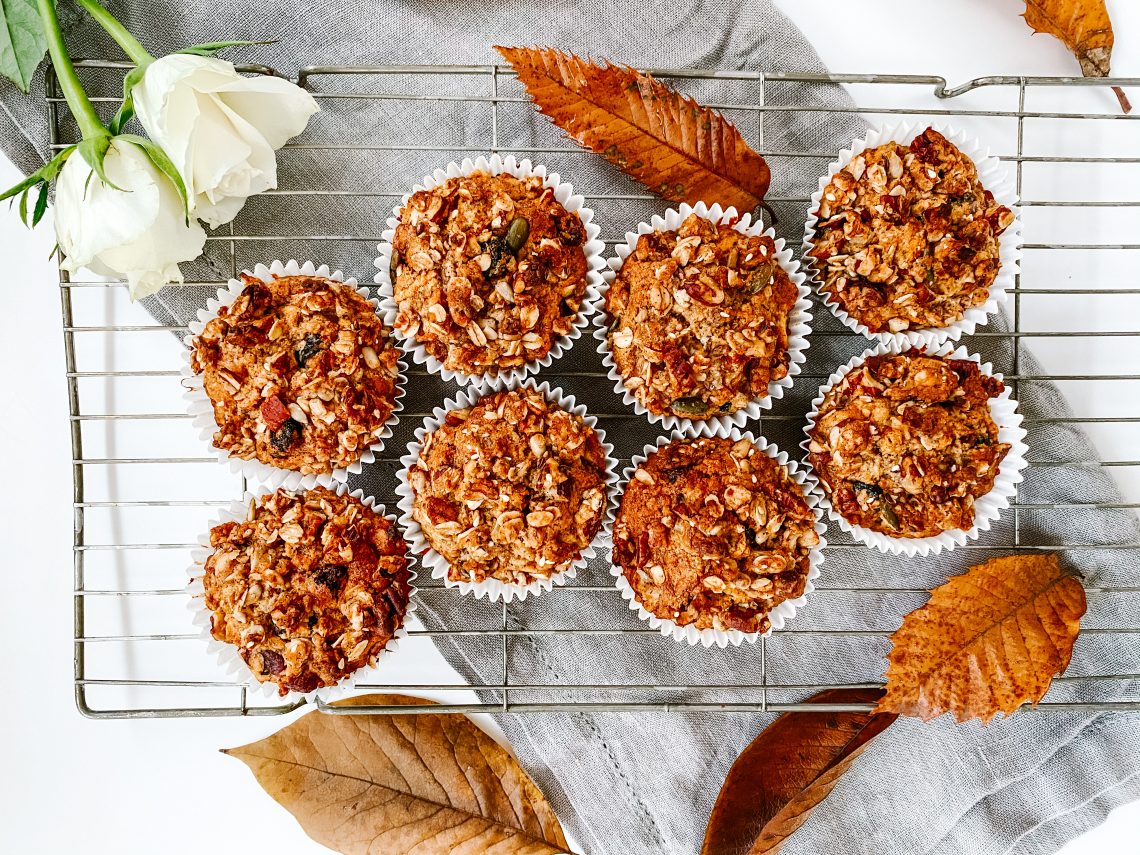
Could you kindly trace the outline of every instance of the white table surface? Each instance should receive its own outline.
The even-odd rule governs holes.
[[[0,342],[7,387],[0,428],[9,468],[6,489],[0,493],[0,527],[6,547],[4,567],[8,608],[0,627],[0,670],[9,700],[0,711],[0,852],[170,853],[275,851],[293,853],[328,851],[308,839],[293,820],[258,788],[245,766],[218,753],[217,749],[256,740],[286,724],[289,718],[186,720],[89,721],[76,712],[72,688],[71,471],[59,301],[53,266],[46,260],[54,242],[49,221],[29,234],[13,214],[0,210],[0,246],[4,260],[7,316]],[[1076,64],[1055,39],[1031,35],[1019,17],[1020,0],[953,0],[936,4],[901,4],[895,0],[867,0],[846,5],[827,0],[776,0],[816,45],[827,65],[838,72],[943,74],[951,84],[986,74],[1074,74]],[[1122,806],[1101,826],[1065,847],[1065,855],[1140,852],[1140,804]],[[1118,75],[1140,76],[1140,3],[1109,0],[1117,35],[1114,69]],[[16,169],[0,155],[0,186],[17,181]],[[1130,366],[1140,360],[1140,343],[1128,338]],[[1093,329],[1107,318],[1082,318],[1074,329]],[[1099,402],[1082,398],[1083,413]],[[1131,97],[1140,109],[1140,90]]]

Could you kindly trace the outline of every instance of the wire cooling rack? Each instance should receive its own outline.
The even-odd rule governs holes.
[[[204,450],[179,402],[180,295],[202,301],[229,277],[259,261],[311,257],[369,281],[374,247],[393,204],[424,174],[452,159],[500,150],[546,163],[586,195],[610,245],[663,204],[603,165],[597,186],[576,183],[584,153],[550,128],[538,131],[541,144],[511,149],[512,133],[533,119],[533,109],[514,75],[500,67],[308,67],[297,78],[322,104],[308,131],[281,151],[281,189],[252,200],[237,222],[209,236],[204,261],[183,267],[189,281],[143,311],[129,304],[124,285],[60,275],[74,474],[74,669],[76,703],[83,714],[98,718],[279,714],[297,706],[263,700],[222,675],[191,627],[185,585],[190,550],[218,508],[241,496],[246,485]],[[1059,386],[1074,411],[1027,422],[1030,434],[1079,428],[1099,445],[1096,458],[1032,457],[1021,496],[992,533],[953,553],[956,569],[1012,550],[1046,548],[1108,562],[1122,550],[1140,550],[1134,519],[1140,496],[1140,368],[1140,277],[1140,114],[1122,115],[1108,85],[1140,87],[1140,79],[987,77],[950,88],[942,77],[658,71],[658,77],[722,110],[769,159],[776,182],[769,198],[794,243],[808,200],[779,185],[785,169],[808,161],[822,173],[837,153],[827,144],[764,139],[772,120],[788,110],[860,115],[869,123],[948,122],[980,138],[1015,171],[1025,222],[1025,264],[1009,302],[1010,329],[986,328],[964,342],[993,361],[1022,399]],[[602,571],[542,597],[613,596],[614,626],[520,625],[512,613],[525,605],[486,604],[485,620],[432,632],[415,625],[383,682],[362,688],[431,696],[442,703],[433,710],[533,713],[584,710],[784,711],[803,708],[803,699],[826,687],[878,684],[890,632],[950,571],[949,561],[903,562],[873,578],[856,570],[859,547],[831,525],[825,570],[808,604],[785,630],[758,644],[725,651],[683,648],[632,617]],[[1040,706],[1044,710],[1140,708],[1140,573],[1088,591],[1090,608],[1071,665]],[[611,636],[612,649],[646,643],[679,663],[672,681],[655,675],[590,685],[513,673],[511,646],[536,636]],[[599,418],[624,465],[646,442],[646,427],[600,377],[588,335],[542,377],[570,385]],[[476,685],[424,675],[417,665],[439,634],[460,642],[463,655],[500,660],[499,677]],[[794,392],[751,427],[797,455],[802,413],[827,371],[800,375]],[[394,508],[395,463],[414,426],[453,389],[414,369],[409,384],[429,403],[411,406],[382,461],[380,500]],[[1059,468],[1109,473],[1121,489],[1118,502],[1091,501],[1080,495],[1033,496],[1034,480]],[[868,344],[843,329],[817,300],[811,341],[840,364]],[[112,110],[126,65],[86,61],[80,68],[101,109]],[[55,148],[76,140],[76,131],[54,82],[49,81],[47,105]],[[1051,513],[1080,514],[1090,538],[1080,543],[1053,543],[1048,533]],[[745,683],[718,681],[717,656],[751,657],[755,678]],[[458,597],[421,573],[420,598]],[[843,681],[819,661],[846,662]],[[278,205],[272,217],[257,205]]]

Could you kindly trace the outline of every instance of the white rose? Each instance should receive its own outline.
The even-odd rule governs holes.
[[[141,147],[120,138],[112,141],[104,162],[105,175],[113,187],[101,181],[78,152],[71,153],[57,180],[54,216],[57,241],[64,255],[63,268],[73,273],[83,267],[97,274],[128,279],[132,300],[153,294],[169,282],[183,282],[178,263],[196,259],[202,252],[206,236],[197,220],[187,221],[184,207],[175,184],[155,166]]]
[[[132,92],[136,114],[152,140],[165,150],[186,182],[192,214],[214,227],[232,221],[249,196],[277,187],[275,151],[304,130],[311,116],[320,109],[311,94],[284,79],[269,76],[241,77],[232,64],[221,59],[172,53],[151,63]]]

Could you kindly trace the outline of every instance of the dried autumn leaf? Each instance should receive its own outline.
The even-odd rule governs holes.
[[[1084,77],[1104,77],[1109,75],[1114,36],[1105,0],[1026,0],[1025,20],[1036,33],[1050,34],[1062,41],[1079,61]],[[1124,113],[1130,112],[1131,106],[1123,90],[1113,86]]]
[[[701,855],[745,855],[764,834],[774,817],[828,771],[895,721],[896,715],[853,712],[804,712],[784,713],[764,730],[738,757],[727,776],[709,820]],[[808,703],[829,704],[875,703],[882,695],[881,689],[835,689],[822,692],[809,699]]]
[[[875,710],[930,719],[950,711],[961,721],[976,717],[987,723],[999,711],[1010,714],[1025,702],[1035,703],[1043,697],[1053,678],[1067,668],[1087,601],[1079,580],[1064,573],[1054,553],[1004,556],[973,567],[934,590],[928,603],[908,615],[894,635],[886,677],[886,693]]]
[[[814,808],[826,799],[839,779],[868,745],[865,741],[845,755],[782,808],[766,825],[747,855],[775,855],[790,836],[803,825]]]
[[[678,93],[648,75],[620,65],[597,65],[574,55],[553,49],[496,47],[497,51],[511,64],[540,111],[579,144],[599,154],[646,187],[670,201],[718,203],[746,213],[761,204],[770,184],[770,172],[764,159],[747,145],[737,128],[722,115]]]
[[[331,715],[315,713],[306,715],[266,739],[224,752],[246,762],[263,788],[298,819],[303,829],[316,841],[341,853],[452,855],[486,853],[493,855],[547,855],[569,851],[553,809],[511,755],[464,716],[456,714]],[[391,695],[372,695],[349,699],[337,705],[428,703],[420,699]]]

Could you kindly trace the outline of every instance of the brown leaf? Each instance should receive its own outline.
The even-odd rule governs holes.
[[[341,715],[310,713],[263,740],[224,752],[247,763],[264,789],[296,817],[305,831],[316,841],[341,853],[440,855],[544,855],[569,851],[553,809],[512,756],[466,717],[458,714]],[[369,705],[429,702],[395,695],[372,695],[349,699],[337,705]]]
[[[1087,77],[1104,77],[1110,75],[1110,62],[1114,36],[1105,0],[1026,0],[1025,20],[1035,32],[1050,34],[1061,40],[1079,61],[1083,75]],[[1113,87],[1124,113],[1130,112],[1131,106],[1122,88]]]
[[[813,809],[826,799],[839,779],[866,747],[868,743],[864,741],[853,750],[845,755],[790,801],[769,821],[747,855],[773,855],[779,851],[785,841],[804,824]]]
[[[763,731],[738,757],[727,776],[709,820],[701,855],[745,855],[782,809],[829,770],[887,727],[897,717],[893,714],[878,714],[854,712],[805,712],[784,713]],[[881,689],[832,689],[813,696],[807,703],[830,704],[874,703],[882,696]]]
[[[920,717],[925,721],[950,711],[961,721],[976,717],[987,723],[999,711],[1010,714],[1027,701],[1035,704],[1046,693],[1053,678],[1067,668],[1087,601],[1080,581],[1064,573],[1055,553],[1003,556],[971,568],[933,591],[928,603],[906,616],[894,636],[886,677],[886,693],[876,710]]]
[[[600,66],[556,49],[495,47],[512,66],[540,110],[579,144],[599,154],[667,201],[731,205],[741,213],[751,211],[762,202],[770,184],[770,172],[763,158],[748,146],[739,131],[718,112],[700,105],[650,77],[625,66],[606,64]]]

